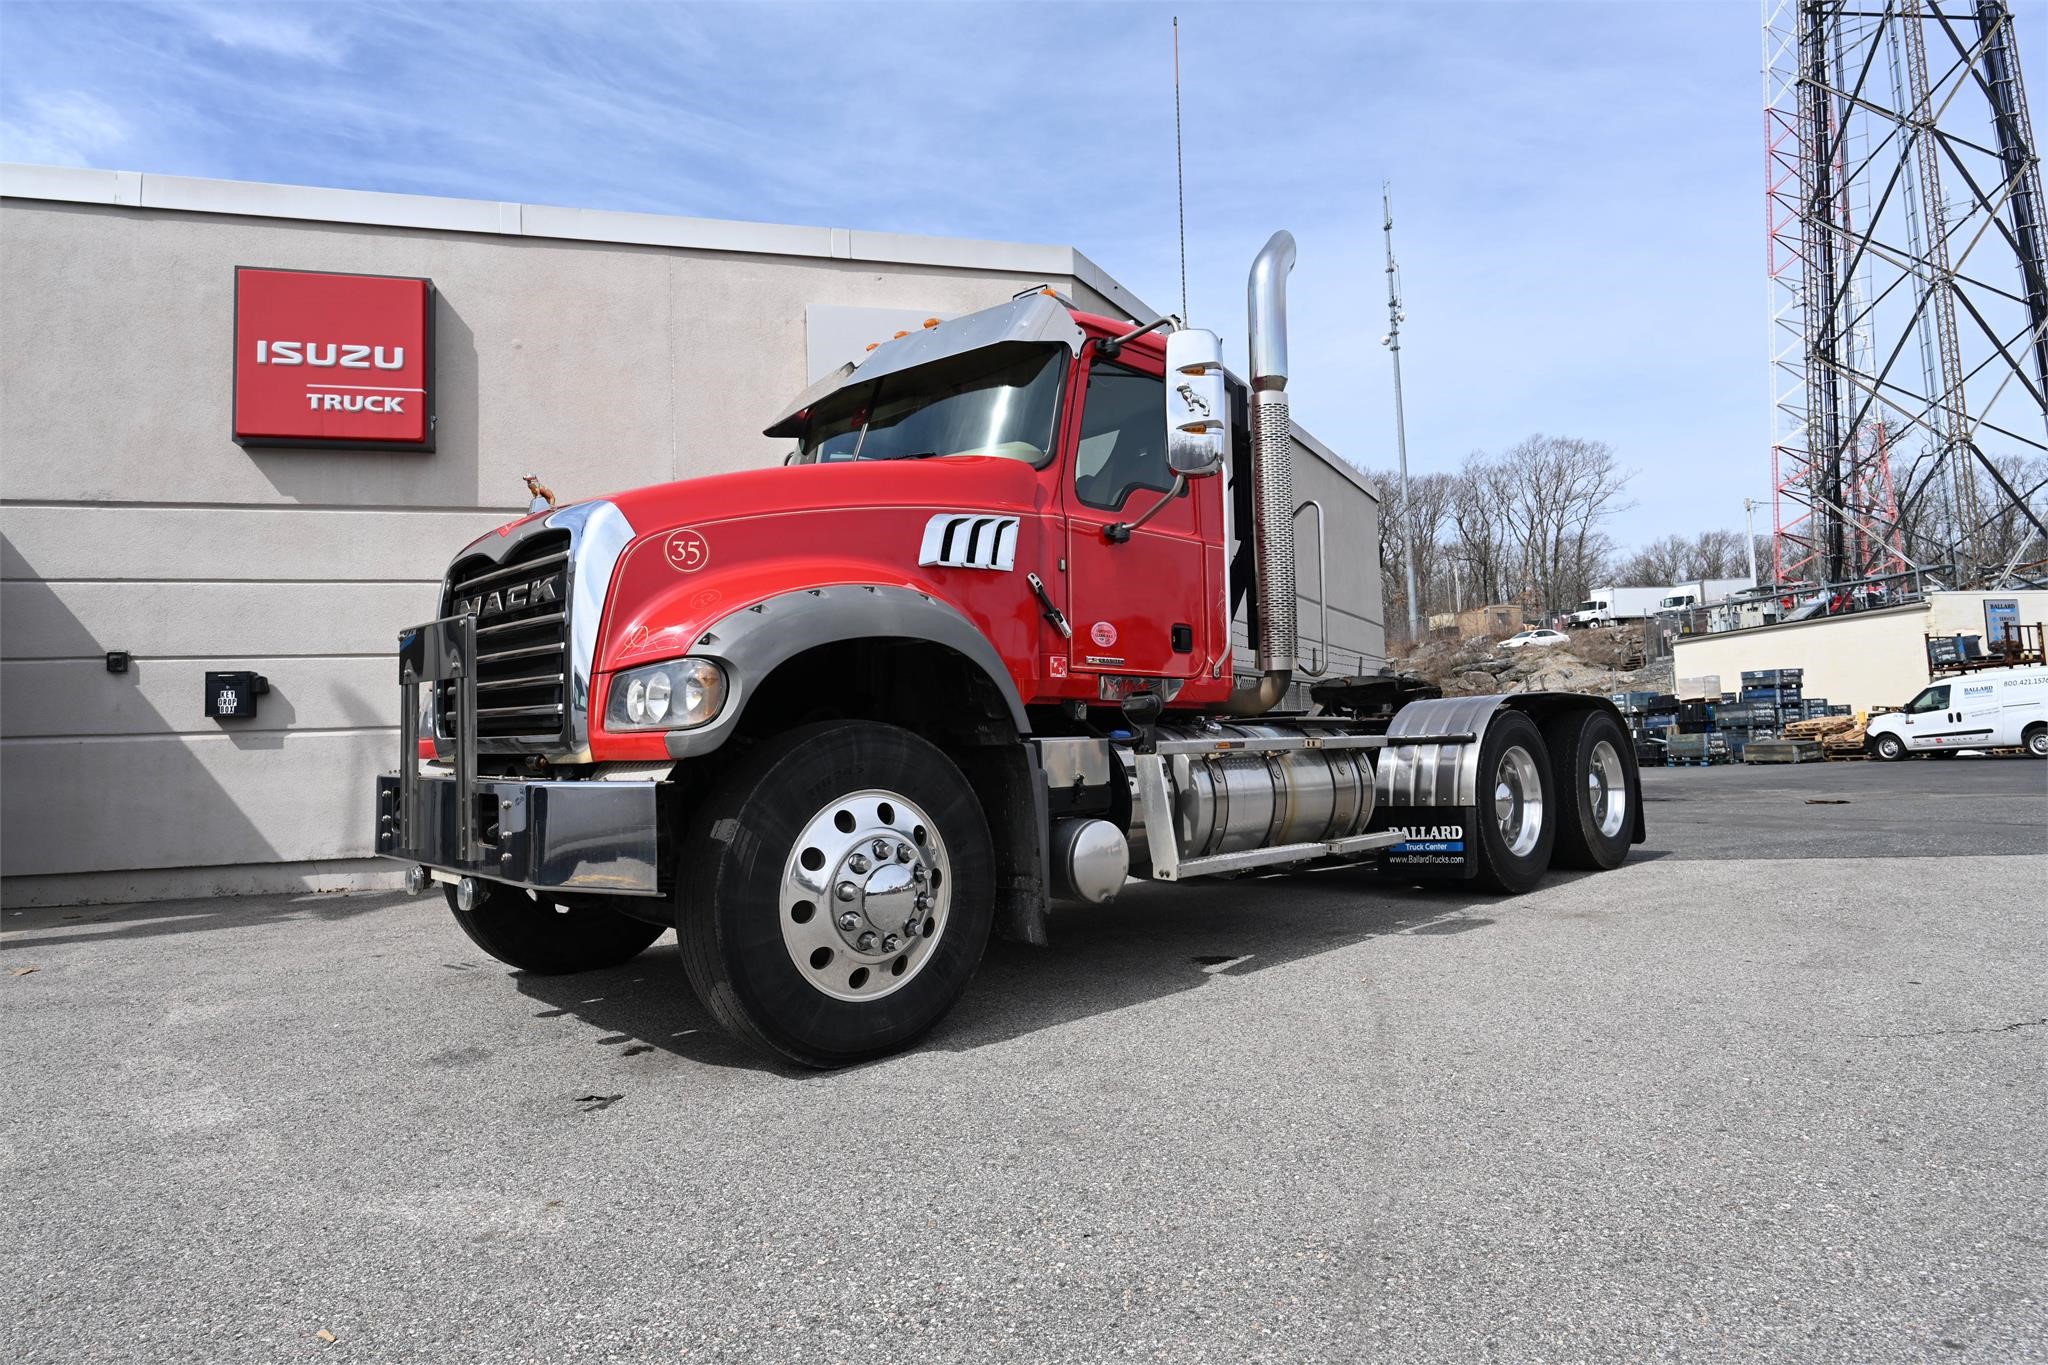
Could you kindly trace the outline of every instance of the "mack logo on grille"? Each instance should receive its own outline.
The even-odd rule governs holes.
[[[512,611],[549,604],[559,603],[562,577],[556,574],[526,582],[509,585],[472,596],[456,598],[455,614],[470,614],[484,620]]]

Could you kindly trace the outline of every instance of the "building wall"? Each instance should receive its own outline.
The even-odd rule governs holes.
[[[1681,638],[1673,646],[1676,675],[1682,678],[1719,674],[1723,691],[1739,691],[1741,672],[1780,668],[1804,669],[1803,693],[1862,710],[1875,705],[1900,706],[1930,682],[1925,636],[1984,632],[1983,602],[1988,598],[2019,600],[2022,620],[2029,623],[2048,618],[2048,592],[1932,593],[1926,602],[1836,617]]]
[[[1070,249],[891,238],[865,234],[199,182],[169,182],[170,209],[149,209],[116,173],[35,173],[111,186],[100,204],[27,197],[11,167],[0,215],[0,831],[0,895],[15,905],[387,882],[391,865],[367,858],[371,778],[395,760],[394,629],[435,611],[439,578],[453,549],[525,508],[521,475],[535,471],[566,501],[630,486],[779,462],[787,445],[758,431],[807,381],[806,309],[815,305],[969,312],[1048,282],[1098,312],[1143,308]],[[234,266],[430,276],[436,284],[437,452],[243,450],[229,440]],[[253,668],[271,681],[257,720],[222,726],[204,715],[203,672]],[[1376,551],[1347,576],[1346,648],[1378,653]],[[1310,459],[1300,481],[1345,483],[1354,515],[1367,487]],[[384,223],[279,217],[279,197],[338,216],[378,216]],[[134,656],[126,675],[105,670],[110,649]],[[586,240],[606,230],[641,240]]]

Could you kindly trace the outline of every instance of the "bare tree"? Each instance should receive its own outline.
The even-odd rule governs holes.
[[[1627,586],[1663,586],[1701,579],[1732,578],[1747,575],[1748,561],[1743,534],[1732,530],[1701,531],[1690,538],[1678,534],[1666,535],[1635,550],[1618,564],[1615,573],[1617,583]],[[1759,554],[1759,570],[1768,562],[1767,549]]]
[[[1400,503],[1398,475],[1388,470],[1369,473],[1383,491],[1379,510],[1381,567],[1388,621],[1406,621],[1406,607],[1403,550],[1410,533],[1414,535],[1418,601],[1421,615],[1452,610],[1454,605],[1454,579],[1445,538],[1450,526],[1452,505],[1458,493],[1458,479],[1443,473],[1411,475],[1408,482],[1412,516],[1406,514]]]
[[[1537,435],[1525,439],[1502,457],[1501,465],[1510,477],[1515,495],[1506,508],[1511,544],[1518,559],[1525,591],[1534,604],[1548,611],[1567,609],[1584,597],[1612,547],[1600,523],[1628,506],[1620,499],[1630,475],[1620,467],[1611,447],[1599,441]]]

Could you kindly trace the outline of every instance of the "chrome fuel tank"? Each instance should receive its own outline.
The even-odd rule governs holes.
[[[1374,775],[1367,750],[1308,747],[1284,752],[1175,755],[1165,761],[1182,859],[1192,859],[1262,847],[1325,841],[1364,833],[1375,809]],[[1338,730],[1309,723],[1263,722],[1191,727],[1161,726],[1158,739],[1309,739]],[[1146,844],[1141,803],[1135,803],[1130,840],[1134,862],[1144,863]]]

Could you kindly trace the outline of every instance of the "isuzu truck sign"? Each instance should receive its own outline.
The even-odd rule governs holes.
[[[433,450],[432,282],[421,278],[309,272],[237,267],[236,278],[233,440],[246,446],[390,448]]]

